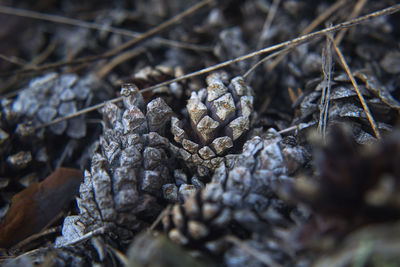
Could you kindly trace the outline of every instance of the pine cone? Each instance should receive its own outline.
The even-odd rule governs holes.
[[[34,127],[49,122],[53,120],[73,113],[82,108],[87,100],[91,95],[94,87],[98,87],[95,80],[90,76],[84,78],[80,78],[75,74],[64,74],[50,73],[42,77],[34,79],[29,83],[28,87],[21,92],[12,104],[12,110],[19,118],[19,122],[31,122]],[[65,132],[70,138],[83,138],[86,134],[86,126],[85,122],[80,116],[67,121],[63,121],[49,127],[52,132],[59,135]]]
[[[82,154],[85,144],[79,143],[83,139],[77,140],[87,135],[86,123],[82,116],[50,126],[48,131],[44,127],[35,131],[35,127],[49,122],[62,116],[70,114],[90,103],[90,100],[94,98],[94,91],[100,87],[97,80],[89,76],[80,78],[75,74],[64,74],[51,73],[31,80],[27,86],[21,90],[15,99],[2,99],[0,107],[0,191],[7,187],[9,191],[13,191],[21,188],[12,188],[13,184],[17,183],[25,188],[35,182],[39,181],[39,177],[45,177],[49,166],[55,167],[60,161],[60,155],[65,149],[77,154]],[[4,193],[3,199],[7,202],[10,198]],[[101,98],[107,95],[99,93],[96,98]],[[53,134],[64,134],[61,138]],[[67,155],[64,162],[69,164]]]
[[[224,162],[217,168],[210,183],[200,192],[191,196],[183,205],[174,205],[171,209],[170,215],[163,218],[164,227],[171,239],[183,245],[198,248],[205,249],[214,253],[218,253],[225,248],[219,239],[230,233],[239,236],[249,237],[253,233],[260,233],[272,235],[273,226],[287,226],[291,221],[290,216],[291,208],[275,195],[275,184],[287,179],[288,167],[293,168],[296,161],[298,167],[306,162],[306,153],[301,146],[291,147],[282,142],[280,135],[274,130],[270,128],[266,138],[255,137],[245,143],[242,154],[236,155],[227,155]],[[291,158],[286,157],[288,149],[293,152]]]
[[[342,74],[335,77],[332,82],[329,99],[329,107],[327,123],[328,130],[337,124],[350,123],[353,129],[353,137],[358,143],[363,144],[373,143],[377,141],[372,130],[371,125],[361,104],[354,88],[346,74]],[[370,110],[377,124],[379,130],[383,133],[392,131],[392,125],[397,113],[400,109],[400,102],[393,98],[387,87],[379,83],[375,76],[357,70],[354,74],[357,79],[361,93],[365,99]],[[324,81],[317,85],[316,89],[305,97],[300,106],[301,116],[300,121],[314,121],[316,125],[319,120],[321,96],[322,94],[321,89],[324,83]]]
[[[144,102],[137,88],[131,85],[127,85],[122,88],[121,93],[124,97],[124,108],[119,108],[116,104],[106,103],[103,111],[105,123],[104,133],[100,138],[100,146],[97,152],[93,155],[91,170],[85,172],[84,182],[80,188],[80,197],[78,201],[81,219],[85,226],[85,232],[104,226],[110,227],[122,240],[130,238],[132,232],[139,230],[157,216],[162,207],[156,202],[162,195],[162,186],[172,181],[170,174],[167,149],[170,141],[159,135],[164,129],[170,118],[171,110],[160,97],[148,103],[144,112]]]
[[[180,121],[174,117],[171,120],[171,130],[174,136],[174,140],[183,146],[176,152],[182,157],[189,167],[197,167],[198,173],[202,176],[206,174],[209,169],[214,170],[223,160],[222,156],[232,149],[240,150],[240,147],[233,147],[239,140],[250,128],[250,119],[253,109],[253,98],[251,88],[247,86],[242,77],[233,78],[228,86],[227,73],[220,72],[209,75],[206,80],[208,87],[197,92],[193,92],[186,106],[188,116],[187,121]]]

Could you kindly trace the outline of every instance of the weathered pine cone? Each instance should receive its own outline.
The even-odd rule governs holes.
[[[16,114],[19,122],[31,122],[34,127],[49,122],[53,120],[73,113],[82,108],[87,101],[93,97],[93,93],[94,87],[99,87],[95,79],[90,76],[81,78],[74,74],[64,74],[50,73],[42,77],[32,80],[27,87],[20,93],[13,103],[10,111]],[[65,133],[72,138],[80,138],[86,136],[86,124],[82,117],[78,117],[67,121],[60,122],[49,127],[52,132],[59,135]]]
[[[112,232],[118,235],[121,240],[129,239],[132,233],[139,230],[153,220],[162,208],[156,199],[162,197],[162,186],[167,183],[172,183],[169,167],[169,156],[167,150],[169,143],[167,139],[159,135],[169,122],[171,110],[160,97],[147,104],[146,109],[141,95],[134,85],[125,85],[120,93],[125,96],[123,109],[112,103],[106,103],[103,111],[105,124],[104,132],[100,139],[100,147],[93,157],[90,171],[85,171],[84,181],[81,185],[78,203],[80,211],[80,217],[85,227],[85,232],[104,226],[110,227]]]
[[[171,239],[183,245],[199,249],[205,249],[214,253],[220,253],[224,248],[224,243],[220,239],[229,233],[240,236],[248,236],[254,233],[260,233],[272,235],[273,226],[287,226],[291,221],[290,216],[291,208],[276,196],[274,186],[282,180],[287,179],[288,169],[292,171],[304,164],[307,159],[305,150],[300,146],[291,146],[283,142],[281,137],[275,130],[271,129],[267,132],[267,137],[263,139],[257,136],[245,143],[242,154],[228,155],[215,172],[212,179],[201,192],[194,194],[182,205],[177,204],[172,207],[169,215],[163,218],[164,228]]]
[[[346,74],[340,74],[333,78],[329,100],[329,106],[327,123],[328,129],[337,124],[349,123],[353,129],[353,138],[360,144],[374,143],[376,140],[369,121],[351,82]],[[361,71],[354,71],[361,93],[365,99],[370,110],[377,124],[379,130],[383,133],[389,133],[392,129],[392,125],[397,113],[400,111],[400,102],[393,98],[388,88],[382,84],[380,84],[375,76]],[[317,85],[316,89],[305,97],[300,105],[301,117],[297,119],[300,121],[313,121],[317,124],[319,120],[319,115],[322,110],[319,110],[320,106],[323,86],[325,82],[323,81]]]
[[[60,150],[66,149],[65,144],[71,139],[71,152],[78,141],[70,138],[78,139],[87,136],[86,123],[82,116],[50,126],[48,131],[43,128],[35,130],[37,126],[51,121],[59,117],[70,114],[90,103],[96,89],[101,89],[97,80],[89,76],[85,77],[79,77],[75,74],[64,74],[50,73],[43,76],[32,79],[26,87],[21,90],[15,99],[2,99],[0,107],[0,195],[2,190],[15,182],[25,187],[37,181],[46,174],[49,168],[42,168],[47,165],[55,167],[59,162],[60,156]],[[54,134],[59,135],[65,133],[61,142]],[[8,196],[0,196],[8,203]],[[101,98],[101,94],[97,94],[97,98]],[[56,145],[54,145],[55,138],[57,138]]]
[[[213,170],[223,161],[223,157],[229,151],[234,148],[239,152],[240,148],[234,146],[239,140],[250,128],[250,117],[253,111],[253,99],[251,87],[247,86],[242,77],[237,77],[231,80],[228,86],[228,78],[226,72],[219,72],[209,75],[206,80],[208,88],[193,92],[186,106],[188,116],[187,121],[180,121],[177,117],[172,117],[171,122],[171,130],[174,136],[174,140],[182,145],[183,148],[178,149],[177,154],[186,162],[188,166],[196,168],[200,175],[205,175],[210,169]]]

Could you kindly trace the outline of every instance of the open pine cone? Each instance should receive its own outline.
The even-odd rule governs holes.
[[[221,253],[225,246],[221,239],[228,234],[232,234],[240,236],[244,234],[261,233],[271,236],[274,226],[284,227],[291,223],[290,214],[292,208],[287,205],[276,196],[274,186],[282,180],[288,179],[288,169],[293,170],[306,162],[306,153],[301,146],[291,147],[283,142],[281,136],[274,130],[270,128],[266,138],[255,137],[246,142],[242,154],[228,155],[215,172],[210,183],[200,192],[191,196],[183,205],[175,204],[171,209],[169,215],[163,218],[164,228],[171,239],[183,245],[198,249],[204,249],[213,253]]]
[[[218,72],[208,76],[206,80],[208,87],[195,92],[193,92],[186,106],[188,117],[185,121],[181,121],[174,117],[171,120],[171,130],[174,136],[175,141],[181,144],[183,148],[178,149],[178,153],[184,160],[189,167],[197,167],[198,174],[203,175],[210,169],[214,170],[223,160],[222,156],[226,155],[229,150],[235,150],[240,151],[240,147],[234,147],[239,140],[250,128],[250,117],[253,111],[253,97],[251,88],[245,83],[242,77],[237,77],[231,80],[229,86],[227,74],[223,72]]]
[[[331,85],[329,99],[329,107],[327,119],[327,126],[328,130],[338,124],[351,124],[354,139],[361,144],[369,144],[378,141],[374,136],[370,123],[357,95],[357,94],[347,75],[343,73],[334,77]],[[355,78],[358,80],[358,85],[361,93],[365,99],[381,133],[389,133],[392,129],[392,125],[397,113],[400,111],[400,102],[393,97],[387,86],[379,83],[377,77],[365,71],[354,71]],[[321,98],[323,94],[322,89],[326,81],[321,81],[312,92],[305,96],[300,105],[301,117],[296,119],[296,124],[300,121],[310,122],[309,119],[317,124],[319,119]]]
[[[126,85],[120,92],[125,96],[123,109],[112,103],[106,103],[103,111],[105,123],[104,133],[100,138],[99,148],[92,158],[91,170],[85,172],[84,182],[81,184],[78,204],[80,211],[80,221],[84,223],[85,232],[104,226],[110,227],[112,233],[117,234],[121,240],[129,239],[132,233],[141,229],[155,218],[162,208],[156,199],[162,197],[162,185],[172,182],[169,166],[169,155],[167,151],[169,140],[159,135],[164,129],[170,118],[171,110],[161,98],[155,99],[147,104],[146,111],[143,99],[137,88],[131,85]]]
[[[93,90],[100,87],[98,81],[94,78],[90,76],[80,78],[75,74],[64,74],[60,75],[56,73],[50,73],[46,75],[32,80],[29,84],[18,96],[13,102],[10,112],[13,112],[19,120],[19,122],[30,122],[34,127],[51,121],[59,117],[69,115],[84,107],[85,102],[89,99],[93,98]],[[50,126],[49,129],[56,134],[62,134],[65,132],[70,138],[83,138],[86,134],[86,124],[82,117],[78,117],[67,121],[66,120]]]

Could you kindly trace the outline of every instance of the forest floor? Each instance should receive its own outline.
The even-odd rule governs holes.
[[[182,266],[190,265],[255,266],[400,266],[400,128],[400,5],[393,1],[343,0],[329,1],[264,0],[80,1],[69,0],[11,1],[0,2],[0,159],[0,262],[14,266],[84,266],[88,264],[103,266]]]

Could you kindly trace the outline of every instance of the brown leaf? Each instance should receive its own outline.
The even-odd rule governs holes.
[[[0,226],[0,247],[8,248],[31,235],[39,232],[53,219],[58,215],[65,206],[70,202],[74,195],[78,192],[79,186],[83,176],[80,170],[68,168],[59,168],[51,174],[42,182],[33,184],[13,197],[11,205],[2,224]]]

